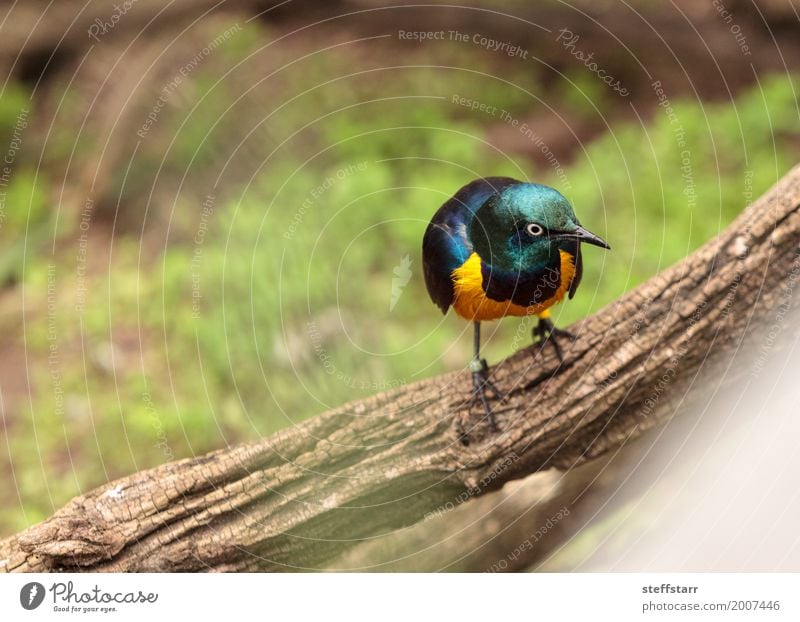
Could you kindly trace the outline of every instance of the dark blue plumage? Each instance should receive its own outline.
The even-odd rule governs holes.
[[[540,184],[522,182],[506,177],[489,177],[476,180],[463,187],[436,212],[426,230],[423,240],[423,265],[426,287],[433,301],[445,314],[451,305],[459,316],[474,322],[474,356],[470,364],[473,377],[473,393],[470,404],[480,401],[492,429],[495,424],[485,393],[487,388],[500,395],[488,379],[489,369],[485,360],[480,357],[480,322],[510,316],[539,316],[539,322],[532,332],[541,341],[550,340],[560,359],[562,352],[555,337],[570,335],[555,328],[549,317],[549,309],[566,295],[573,296],[582,278],[581,242],[609,248],[604,241],[581,226],[568,200],[554,189]]]
[[[433,217],[427,228],[423,238],[423,268],[426,287],[433,302],[445,313],[453,302],[454,292],[452,272],[466,261],[474,249],[467,233],[471,222],[479,208],[493,195],[520,181],[506,177],[489,177],[475,180],[464,186],[451,198],[442,205]]]

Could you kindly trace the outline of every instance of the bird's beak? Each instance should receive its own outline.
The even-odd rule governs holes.
[[[610,250],[611,247],[601,238],[585,229],[581,226],[577,226],[573,234],[572,235],[578,238],[582,242],[604,248]]]

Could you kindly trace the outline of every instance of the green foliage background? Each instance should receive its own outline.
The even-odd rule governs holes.
[[[32,390],[13,419],[4,419],[9,452],[0,451],[0,460],[14,485],[0,488],[0,531],[7,533],[39,520],[79,492],[131,471],[271,433],[346,401],[467,364],[472,334],[456,317],[443,317],[428,301],[421,274],[420,241],[426,223],[437,207],[459,187],[478,175],[507,175],[550,183],[568,195],[584,225],[609,240],[614,250],[586,249],[584,282],[577,296],[555,313],[562,326],[593,312],[710,239],[795,162],[798,132],[797,83],[782,76],[762,77],[758,85],[732,102],[704,103],[675,97],[671,102],[687,145],[681,150],[676,141],[676,124],[658,107],[638,124],[610,122],[608,131],[579,148],[561,180],[551,166],[487,145],[488,129],[503,120],[453,104],[453,94],[477,99],[524,119],[551,105],[577,118],[610,115],[620,103],[590,74],[575,73],[540,100],[530,65],[505,70],[500,80],[486,51],[441,46],[436,68],[411,56],[403,67],[375,72],[370,62],[346,46],[281,67],[297,57],[273,48],[276,74],[265,82],[257,54],[266,39],[259,26],[246,26],[205,60],[164,110],[125,168],[114,172],[110,183],[119,206],[112,220],[116,235],[100,249],[100,225],[92,225],[85,305],[76,309],[79,218],[65,213],[55,219],[60,180],[52,178],[31,158],[18,161],[6,195],[0,268],[13,296],[25,296],[25,326],[5,316],[6,349],[23,356]],[[47,146],[51,158],[58,160],[89,149],[63,113]],[[0,99],[0,134],[9,135],[22,106],[37,114],[24,85],[13,84]],[[508,319],[487,330],[489,362],[511,353],[520,320]],[[407,255],[412,275],[392,311],[390,304],[394,271]],[[49,363],[52,330],[58,334],[58,363]],[[82,105],[65,84],[64,110]],[[148,199],[155,178],[169,189]],[[202,203],[209,194],[210,213],[203,220]]]

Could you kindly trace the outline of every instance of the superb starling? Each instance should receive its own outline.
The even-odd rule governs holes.
[[[551,341],[560,360],[562,355],[556,338],[570,334],[555,328],[549,317],[549,308],[562,300],[566,293],[571,299],[580,283],[582,272],[581,241],[608,249],[609,245],[599,237],[583,228],[566,198],[552,187],[534,183],[526,183],[504,177],[489,177],[475,180],[463,187],[436,212],[426,230],[423,240],[423,262],[426,287],[433,302],[445,313],[451,305],[459,316],[474,323],[474,355],[470,364],[473,380],[473,391],[469,409],[478,401],[482,404],[490,427],[495,428],[492,412],[486,398],[487,387],[498,397],[499,393],[489,381],[488,365],[480,355],[480,322],[509,316],[539,316],[532,336],[542,342]]]

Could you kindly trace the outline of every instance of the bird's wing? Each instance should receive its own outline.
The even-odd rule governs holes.
[[[432,301],[440,308],[442,312],[446,313],[454,298],[454,285],[450,275],[454,269],[460,265],[458,257],[463,257],[464,253],[459,253],[456,247],[461,246],[457,239],[458,235],[451,226],[445,223],[438,223],[430,222],[423,238],[423,268],[426,287]],[[468,250],[465,255],[470,255]]]
[[[568,293],[569,299],[572,299],[580,283],[582,276],[582,258],[580,242],[576,242],[575,254],[574,255],[575,272],[569,287]]]
[[[494,194],[509,186],[520,182],[511,178],[503,177],[489,177],[475,180],[464,186],[450,199],[442,205],[433,217],[426,230],[423,240],[423,268],[426,287],[433,302],[445,313],[453,302],[454,291],[452,272],[466,261],[472,252],[472,245],[468,237],[468,227],[478,208]]]

